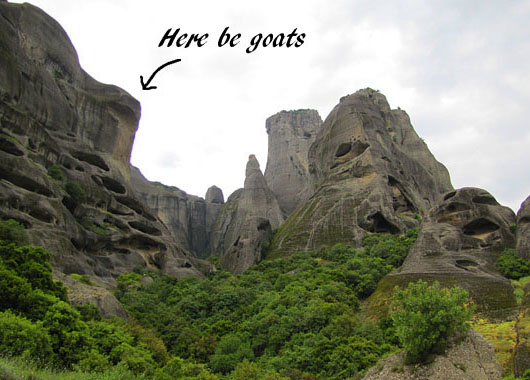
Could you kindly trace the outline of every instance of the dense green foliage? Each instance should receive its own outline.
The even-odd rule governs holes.
[[[435,282],[430,286],[425,282],[420,280],[416,283],[409,283],[408,288],[404,290],[395,287],[393,309],[391,315],[397,335],[410,362],[418,362],[426,359],[429,354],[442,352],[445,348],[449,337],[456,333],[462,333],[469,329],[468,322],[472,314],[467,291],[457,287],[451,289],[441,288],[439,283]]]
[[[169,359],[164,343],[152,333],[134,322],[127,322],[119,320],[103,320],[95,308],[87,305],[75,308],[69,304],[64,286],[52,279],[52,270],[49,262],[50,254],[41,247],[20,245],[27,241],[23,227],[13,220],[0,221],[0,356],[23,356],[47,366],[84,370],[113,372],[112,368],[120,365],[123,374],[131,374],[153,373],[157,367],[163,367]]]
[[[295,254],[287,258],[263,262],[237,277],[221,270],[212,274],[205,280],[193,278],[176,279],[151,273],[143,273],[155,279],[150,284],[142,286],[140,274],[132,273],[118,277],[117,296],[127,309],[142,325],[152,327],[163,340],[170,354],[205,365],[219,376],[228,375],[232,378],[281,379],[346,379],[356,376],[372,365],[383,355],[396,349],[396,339],[388,319],[378,325],[362,319],[358,311],[359,301],[369,296],[375,289],[379,280],[390,271],[401,264],[416,237],[416,231],[411,231],[406,236],[376,235],[366,238],[361,249],[354,249],[343,244],[311,252]]]
[[[263,262],[237,277],[221,270],[205,279],[189,278],[178,279],[150,272],[124,274],[117,279],[116,294],[133,318],[128,321],[101,318],[95,307],[88,305],[74,307],[69,304],[64,286],[52,279],[49,253],[40,247],[26,246],[28,239],[22,226],[14,221],[0,221],[0,374],[5,378],[55,378],[48,371],[35,369],[43,366],[100,374],[94,378],[79,372],[65,372],[76,378],[223,380],[290,380],[349,379],[361,374],[382,356],[397,349],[393,327],[388,319],[376,324],[363,319],[358,310],[360,301],[372,293],[380,279],[403,261],[415,237],[414,231],[403,237],[381,235],[365,239],[362,249],[354,249],[342,244],[327,249],[295,254],[285,259]],[[143,276],[151,276],[154,281],[141,283]],[[78,280],[90,284],[89,279],[73,275]],[[22,357],[6,361],[5,357]],[[67,377],[56,373],[56,378]]]
[[[523,277],[530,276],[530,261],[521,258],[516,255],[516,251],[512,247],[504,250],[497,260],[497,268],[504,276],[508,278],[517,280]]]

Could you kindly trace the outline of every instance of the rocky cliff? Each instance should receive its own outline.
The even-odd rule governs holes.
[[[492,312],[507,310],[516,306],[511,283],[496,270],[496,261],[502,250],[515,245],[515,237],[510,228],[515,222],[515,215],[511,209],[498,204],[494,197],[485,190],[474,188],[464,188],[445,194],[442,201],[430,210],[423,221],[418,238],[401,268],[384,279],[382,285],[388,283],[403,286],[419,278],[432,281],[439,281],[442,285],[463,287],[469,291],[471,296],[481,311]]]
[[[261,249],[263,244],[268,241],[272,229],[277,227],[285,220],[278,202],[273,193],[268,187],[255,156],[251,154],[246,167],[246,175],[244,188],[233,193],[220,211],[214,229],[214,234],[212,238],[212,245],[215,252],[219,255],[222,266],[233,273],[240,273],[261,260]]]
[[[525,259],[530,259],[530,195],[522,204],[517,216],[517,252],[519,256]]]
[[[322,121],[317,111],[313,110],[298,110],[296,111],[283,111],[268,118],[266,122],[266,129],[268,136],[268,156],[266,168],[264,175],[269,187],[276,196],[281,208],[289,215],[312,194],[309,186],[308,157],[308,152],[311,145],[315,141],[316,134],[322,125]]]
[[[17,219],[27,227],[33,244],[42,245],[53,253],[52,257],[54,268],[65,273],[86,274],[108,283],[113,283],[113,278],[138,266],[145,266],[178,276],[185,275],[200,275],[199,262],[182,246],[176,243],[167,227],[139,197],[131,180],[129,158],[140,115],[140,104],[122,89],[97,82],[81,69],[76,52],[68,37],[59,24],[38,8],[28,4],[12,4],[3,1],[0,5],[0,184],[0,217]]]
[[[502,380],[502,369],[495,356],[493,347],[481,336],[472,330],[461,342],[456,342],[442,355],[437,355],[431,363],[420,365],[404,365],[404,353],[395,354],[381,360],[367,372],[363,380],[456,380]]]
[[[400,233],[419,224],[418,219],[441,199],[442,194],[452,190],[448,172],[432,155],[425,144],[416,134],[406,113],[401,110],[391,110],[384,96],[377,91],[365,89],[343,98],[326,119],[308,153],[310,189],[311,197],[289,217],[276,236],[273,243],[273,256],[280,256],[298,250],[305,250],[341,242],[357,245],[366,234],[376,232]]]
[[[135,190],[139,197],[167,227],[178,246],[188,250],[196,256],[202,258],[210,256],[213,252],[210,242],[214,224],[224,202],[222,191],[214,186],[209,189],[205,199],[188,194],[174,186],[167,186],[160,183],[147,181],[136,167],[131,170],[131,181],[134,185]]]

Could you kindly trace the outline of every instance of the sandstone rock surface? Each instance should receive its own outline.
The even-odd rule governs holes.
[[[308,151],[315,139],[316,135],[322,124],[322,120],[316,110],[298,110],[294,111],[282,111],[268,118],[266,122],[266,128],[268,136],[268,156],[266,168],[264,175],[268,185],[275,195],[281,208],[288,214],[293,211],[310,196],[308,164]]]
[[[99,83],[81,69],[76,52],[67,35],[58,23],[38,8],[29,4],[14,4],[1,2],[0,10],[0,217],[16,219],[27,227],[32,244],[41,245],[51,251],[53,267],[64,273],[85,274],[112,285],[116,276],[137,266],[148,267],[174,275],[201,275],[198,262],[186,249],[176,244],[168,229],[139,198],[130,180],[130,153],[140,114],[140,105],[134,98],[118,87]]]
[[[516,249],[519,256],[525,259],[530,260],[530,195],[522,204],[520,209],[517,215],[517,244]]]
[[[432,363],[420,365],[404,365],[404,353],[395,354],[381,360],[367,372],[363,380],[477,380],[502,380],[502,369],[495,356],[492,346],[480,335],[472,329],[468,335],[460,342],[448,348],[444,355],[437,355]]]
[[[424,214],[440,199],[442,194],[453,189],[445,167],[436,160],[414,130],[406,113],[401,110],[391,110],[384,96],[378,92],[370,89],[364,89],[343,98],[326,119],[308,153],[311,193],[311,197],[289,217],[276,236],[273,243],[273,255],[279,256],[300,250],[312,249],[341,242],[358,245],[366,234],[381,232],[400,233],[419,224],[417,217]]]

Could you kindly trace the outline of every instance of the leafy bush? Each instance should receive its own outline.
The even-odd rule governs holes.
[[[64,180],[65,177],[62,171],[57,165],[52,165],[48,170],[48,175],[52,178],[56,180],[60,181]]]
[[[441,288],[440,283],[434,282],[431,286],[420,280],[416,283],[409,283],[408,289],[402,290],[396,287],[394,293],[393,309],[391,315],[397,335],[406,353],[409,362],[418,362],[424,360],[429,354],[441,352],[445,349],[449,337],[456,333],[463,333],[469,329],[468,322],[472,313],[469,303],[468,293],[463,289],[456,287],[451,289]]]
[[[35,324],[24,318],[16,315],[9,311],[0,313],[0,355],[11,355],[16,356],[24,354],[28,356],[42,361],[47,360],[52,356],[51,340],[47,332],[40,323]]]
[[[17,245],[24,245],[28,243],[28,238],[23,225],[12,219],[6,220],[0,220],[0,242],[3,241],[13,243]]]
[[[508,278],[517,280],[523,277],[530,275],[530,261],[523,259],[516,255],[515,249],[511,248],[506,248],[499,257],[497,261],[497,268],[504,276]]]
[[[65,189],[66,191],[74,201],[78,203],[82,203],[86,201],[86,194],[84,190],[80,184],[76,182],[67,182],[65,185]]]

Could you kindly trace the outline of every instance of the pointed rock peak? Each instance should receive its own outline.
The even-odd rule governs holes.
[[[210,203],[223,204],[224,204],[224,196],[222,190],[218,187],[214,185],[207,189],[207,191],[205,197],[206,202]]]
[[[257,159],[254,154],[250,154],[249,157],[246,168],[246,173],[247,177],[249,174],[249,170],[251,171],[258,170],[261,172],[259,163]]]

